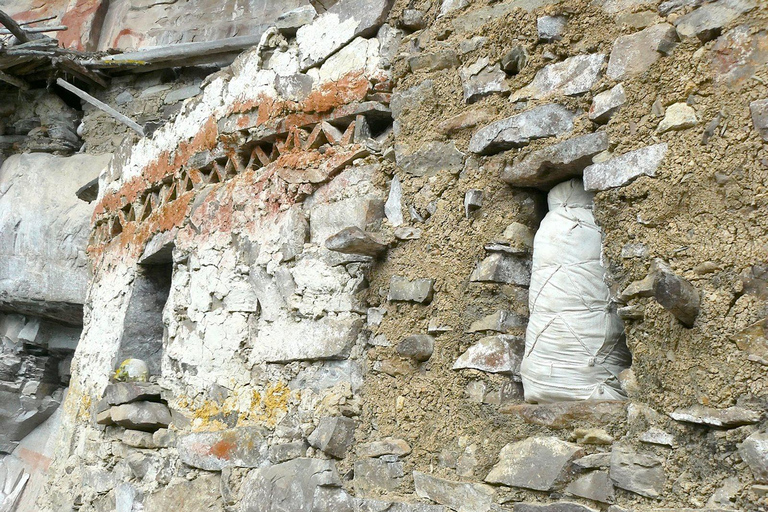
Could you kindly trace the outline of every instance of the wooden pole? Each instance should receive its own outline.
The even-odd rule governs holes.
[[[95,98],[86,92],[67,82],[60,78],[57,78],[56,84],[71,92],[92,105],[101,110],[132,129],[142,136],[145,135],[143,128],[131,119],[117,111],[108,105]]]
[[[21,43],[26,43],[32,40],[41,38],[42,36],[36,34],[31,36],[10,16],[0,9],[0,24],[4,25]]]

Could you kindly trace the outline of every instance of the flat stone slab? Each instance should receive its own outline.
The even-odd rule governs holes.
[[[562,429],[569,428],[576,424],[602,426],[612,423],[625,421],[627,414],[627,402],[612,400],[610,401],[585,401],[563,402],[547,404],[532,404],[510,405],[501,409],[502,413],[520,416],[525,422],[555,429]]]
[[[556,502],[558,503],[545,504],[523,503],[518,503],[514,505],[514,512],[598,512],[597,510],[577,503],[569,502]]]
[[[415,470],[413,474],[416,493],[419,497],[426,498],[460,512],[487,512],[491,510],[495,493],[494,488],[488,485],[478,483],[458,482],[432,476]]]
[[[332,251],[348,254],[360,254],[374,257],[379,255],[387,250],[387,245],[383,243],[373,235],[364,231],[358,227],[352,226],[346,228],[325,240],[325,247]]]
[[[469,144],[469,151],[478,154],[491,154],[508,149],[522,147],[528,144],[532,140],[560,135],[573,129],[576,113],[559,104],[548,104],[533,108],[527,111],[493,123],[478,130],[472,137]]]
[[[369,442],[358,446],[357,451],[358,456],[363,457],[379,457],[383,455],[389,455],[404,456],[411,453],[411,447],[404,439],[389,437],[381,440]]]
[[[631,492],[650,498],[660,498],[663,491],[666,478],[662,465],[663,459],[655,455],[638,453],[628,447],[614,446],[611,457],[610,475],[611,479],[616,486]]]
[[[493,253],[480,262],[470,277],[470,281],[477,282],[488,282],[526,286],[530,285],[531,271],[531,261],[526,257],[522,257],[501,253]]]
[[[520,336],[501,335],[484,337],[467,350],[457,359],[452,368],[456,370],[463,369],[473,369],[491,373],[498,373],[519,376],[521,363],[525,348],[525,339]]]
[[[321,419],[318,425],[308,438],[309,444],[329,455],[339,458],[344,458],[354,439],[354,432],[356,427],[356,423],[353,419],[342,416],[332,416]]]
[[[690,407],[676,410],[670,414],[671,419],[678,421],[703,425],[720,428],[734,428],[740,426],[758,423],[762,417],[761,413],[736,406],[723,409],[718,409],[707,407],[700,405],[695,405]]]
[[[768,317],[751,325],[734,336],[734,342],[738,348],[747,354],[747,358],[751,361],[757,362],[763,365],[768,365]]]
[[[392,276],[390,283],[390,287],[387,299],[390,301],[406,301],[424,304],[431,302],[433,295],[434,279],[418,279],[410,280],[401,276]]]
[[[742,458],[747,464],[752,472],[756,482],[764,484],[768,483],[768,433],[760,432],[756,432],[748,437],[745,441],[740,444],[738,450]]]
[[[607,471],[594,471],[581,476],[570,483],[565,489],[566,493],[596,501],[609,504],[615,501],[614,487]]]
[[[160,401],[162,389],[159,385],[133,382],[118,382],[109,384],[105,389],[103,397],[106,402],[110,405],[119,405],[139,401]]]
[[[500,452],[498,464],[492,468],[485,480],[486,482],[542,491],[549,491],[562,481],[572,460],[581,456],[584,452],[579,446],[566,442],[554,437],[532,437],[521,441],[507,444]]]
[[[608,149],[609,145],[609,138],[606,132],[602,131],[576,137],[546,147],[532,153],[518,163],[506,166],[502,172],[501,179],[512,186],[548,189],[556,184],[574,177],[580,177],[584,169],[592,163],[592,157]]]
[[[622,84],[618,84],[611,89],[600,93],[594,96],[588,115],[589,119],[598,123],[605,123],[623,106],[626,101],[626,95]]]
[[[578,55],[557,63],[548,65],[539,70],[530,84],[517,91],[512,95],[511,100],[516,101],[526,99],[540,99],[555,95],[561,95],[572,96],[585,93],[593,87],[599,79],[606,56],[602,54],[592,54],[588,55]]]
[[[512,328],[521,328],[527,325],[528,318],[519,314],[505,310],[500,310],[477,320],[472,323],[466,333],[472,333],[490,331],[505,333]]]
[[[763,141],[768,142],[768,99],[763,99],[761,100],[756,100],[750,103],[750,111],[754,127],[758,132]]]
[[[428,142],[423,147],[411,152],[406,152],[404,148],[399,145],[395,147],[396,153],[397,165],[409,174],[417,177],[426,176],[433,176],[441,172],[448,172],[452,174],[458,174],[463,169],[464,155],[456,147],[454,143],[434,142]]]
[[[668,148],[667,143],[660,143],[616,156],[604,162],[596,163],[585,168],[583,175],[585,190],[590,191],[599,191],[622,186],[627,184],[641,176],[655,177],[657,169],[663,160]]]
[[[754,0],[721,0],[717,2],[707,3],[693,11],[683,16],[676,21],[676,27],[677,33],[681,38],[696,37],[703,43],[719,37],[721,28],[737,18],[741,14],[748,12],[756,7],[758,3]]]
[[[677,39],[675,28],[665,22],[647,28],[633,34],[619,37],[614,43],[610,56],[606,74],[610,78],[617,81],[644,73],[660,58],[662,54],[671,51]]]
[[[178,438],[176,444],[180,459],[187,465],[208,471],[219,471],[227,467],[244,467],[251,468],[259,466],[268,459],[268,447],[265,429],[258,427],[242,427],[212,432],[202,432],[185,435]]]
[[[165,404],[154,402],[134,402],[132,403],[114,406],[110,410],[110,416],[113,422],[125,428],[137,430],[154,431],[160,428],[168,427],[172,421],[170,412],[168,408]]]

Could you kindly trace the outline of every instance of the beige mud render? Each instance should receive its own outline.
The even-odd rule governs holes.
[[[340,0],[52,1],[11,0],[0,6],[0,296],[0,511],[463,512],[768,511],[768,81],[768,8],[759,0]],[[588,248],[550,236],[548,256],[586,255],[551,300],[581,297],[587,280],[600,288],[601,333],[575,319],[570,334],[590,331],[599,342],[585,364],[616,358],[602,385],[607,395],[533,397],[525,372],[543,367],[526,356],[526,335],[540,320],[528,305],[549,220],[547,197],[577,183],[592,230]],[[562,333],[546,356],[551,371],[570,355]],[[584,375],[570,365],[566,384],[574,387]],[[545,387],[559,382],[540,373],[536,379]]]

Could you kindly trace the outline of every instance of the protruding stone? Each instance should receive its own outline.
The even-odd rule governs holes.
[[[358,36],[367,37],[375,35],[376,31],[385,21],[392,5],[392,0],[340,0],[319,16],[310,24],[298,28],[296,35],[296,42],[298,46],[301,71],[304,71],[324,61],[343,46]]]
[[[498,464],[492,468],[485,480],[487,482],[542,491],[550,491],[565,478],[572,460],[579,457],[583,454],[582,449],[578,446],[553,437],[531,437],[521,441],[507,444],[500,452]]]
[[[103,399],[110,405],[119,405],[139,401],[160,401],[162,388],[155,384],[151,384],[128,382],[118,382],[109,384],[105,389]]]
[[[123,433],[121,441],[125,444],[134,447],[148,449],[157,448],[153,440],[153,434],[149,432],[136,430],[127,429]]]
[[[618,294],[617,299],[620,302],[625,303],[631,299],[639,297],[652,297],[654,288],[655,279],[655,275],[652,273],[640,280],[634,281]]]
[[[605,123],[623,106],[626,101],[626,95],[622,84],[618,84],[611,89],[598,94],[594,96],[588,115],[589,119],[598,123]]]
[[[410,152],[403,152],[401,146],[396,146],[397,165],[410,175],[419,177],[424,176],[432,176],[442,172],[448,172],[452,174],[458,174],[463,168],[464,154],[458,150],[453,142],[446,143],[442,142],[428,142],[416,151]]]
[[[396,346],[396,352],[403,357],[408,357],[420,362],[427,361],[431,356],[434,350],[434,338],[429,335],[420,335],[412,335],[407,337]]]
[[[400,22],[401,25],[404,29],[412,31],[420,30],[426,27],[427,20],[425,11],[417,9],[404,9]]]
[[[662,465],[663,459],[651,454],[642,454],[634,452],[631,448],[622,446],[614,446],[611,459],[610,474],[611,479],[616,486],[639,495],[651,498],[660,498],[663,491],[666,477]]]
[[[532,229],[524,224],[517,222],[513,222],[506,227],[502,235],[505,240],[509,241],[512,247],[529,252],[531,251],[533,247],[534,233]]]
[[[468,333],[472,333],[490,331],[505,333],[512,328],[521,328],[527,325],[527,318],[516,313],[504,310],[499,310],[472,323],[467,331]]]
[[[547,189],[556,184],[574,177],[581,176],[585,167],[592,164],[592,157],[609,148],[609,138],[607,132],[600,132],[575,137],[546,147],[532,153],[520,162],[513,165],[505,166],[501,176],[502,180],[516,187],[531,187]]]
[[[408,227],[399,227],[394,231],[394,235],[396,239],[401,240],[413,240],[420,239],[422,231],[418,228]]]
[[[367,443],[358,446],[357,451],[358,456],[363,457],[379,457],[383,455],[405,456],[411,453],[411,446],[405,440],[392,437],[388,437],[381,440]]]
[[[512,284],[522,286],[529,286],[531,275],[531,264],[529,259],[500,253],[493,253],[480,262],[470,277],[470,281],[477,282],[490,282]]]
[[[447,69],[454,68],[459,65],[459,61],[455,51],[451,50],[443,50],[431,53],[424,53],[418,54],[410,58],[408,62],[411,72],[415,73],[421,71],[432,72]]]
[[[594,164],[584,169],[584,186],[587,191],[598,191],[623,186],[641,176],[647,176],[654,177],[657,169],[667,152],[667,143],[661,143],[636,150],[611,158],[604,162]]]
[[[269,459],[272,464],[277,464],[306,456],[308,445],[305,441],[295,441],[293,442],[285,443],[273,445],[269,447]]]
[[[527,62],[528,55],[524,46],[515,46],[506,53],[502,59],[500,64],[503,71],[511,75],[516,75],[524,68]]]
[[[344,229],[328,238],[325,242],[325,247],[332,251],[348,254],[360,254],[375,257],[381,254],[387,250],[387,245],[383,243],[373,235],[364,231],[358,227],[352,226]]]
[[[514,509],[515,512],[598,512],[597,510],[574,502],[560,501],[560,502],[549,504],[521,503],[516,503]]]
[[[757,100],[750,103],[750,111],[754,127],[764,141],[768,142],[768,99],[761,100]]]
[[[354,479],[353,483],[356,495],[359,497],[375,496],[383,493],[395,491],[399,486],[402,479],[405,474],[403,470],[403,463],[397,460],[391,460],[386,457],[376,459],[362,459],[355,462],[354,467]]]
[[[432,301],[433,295],[434,279],[420,279],[410,280],[401,276],[392,276],[390,283],[390,287],[388,297],[388,301],[406,301],[427,304]]]
[[[113,421],[119,425],[130,429],[152,431],[169,426],[171,422],[171,417],[170,412],[167,406],[163,404],[154,402],[136,402],[112,407],[110,411],[110,415]]]
[[[492,509],[493,500],[495,493],[494,488],[488,485],[477,483],[457,482],[425,474],[415,470],[413,474],[416,493],[419,497],[429,499],[457,511],[488,512]]]
[[[756,7],[757,3],[755,0],[720,0],[717,2],[707,3],[695,10],[679,18],[676,23],[677,34],[682,38],[697,37],[702,43],[715,39],[720,35],[722,27],[728,24],[742,14],[748,12]]]
[[[316,510],[314,506],[316,491],[323,487],[340,487],[341,482],[333,461],[320,459],[299,458],[284,463],[257,469],[250,472],[243,482],[241,491],[242,495],[239,505],[239,510],[243,512],[272,512],[274,504],[279,504],[284,510],[294,512],[310,512]]]
[[[353,419],[342,416],[334,416],[322,418],[317,427],[308,438],[309,444],[327,454],[340,459],[344,458],[354,439],[354,432],[356,427],[356,423]]]
[[[566,493],[591,500],[609,504],[614,502],[615,496],[613,484],[607,471],[594,471],[580,477],[569,484],[565,489]]]
[[[660,260],[656,260],[653,265],[654,281],[653,293],[656,301],[673,314],[686,327],[692,327],[699,313],[700,303],[699,293],[690,282],[672,272],[670,267]]]
[[[624,421],[627,415],[627,406],[625,401],[577,401],[546,404],[518,404],[507,406],[501,409],[502,413],[520,416],[525,422],[555,429],[569,428],[575,425],[594,425],[599,426]]]
[[[462,81],[465,103],[473,103],[484,97],[494,93],[500,93],[507,92],[510,88],[505,84],[506,75],[501,69],[500,64],[490,64],[489,58],[485,57],[480,59],[473,64],[459,69],[459,74]]]
[[[219,471],[226,467],[258,467],[268,459],[267,431],[259,427],[242,427],[209,432],[199,432],[180,436],[177,440],[177,449],[181,460],[187,465],[208,471]]]
[[[275,21],[276,28],[283,34],[288,37],[293,37],[299,28],[312,22],[318,14],[312,5],[305,5],[286,12],[280,15]]]
[[[669,415],[676,421],[705,425],[709,427],[724,428],[735,428],[740,426],[758,423],[762,417],[761,413],[740,407],[736,406],[723,409],[718,409],[707,407],[700,405],[695,405],[690,407],[676,410]]]
[[[560,135],[573,129],[576,114],[565,107],[557,104],[548,104],[531,109],[522,113],[493,123],[477,131],[470,140],[469,151],[479,154],[490,154],[508,149],[525,146],[532,140]]]
[[[748,437],[745,441],[740,444],[738,450],[742,458],[750,468],[757,483],[768,484],[768,433],[762,432],[756,432]]]
[[[395,175],[391,181],[389,195],[384,207],[384,212],[387,219],[392,226],[397,227],[403,224],[404,220],[402,212],[402,187],[400,181],[400,179]]]
[[[537,19],[537,29],[539,41],[546,42],[552,42],[561,39],[564,30],[568,20],[566,16],[560,15],[553,16],[542,16]]]
[[[751,361],[757,362],[763,365],[768,365],[768,317],[755,323],[743,330],[734,337],[735,345],[747,354],[747,358]]]
[[[579,444],[606,445],[611,445],[614,440],[604,429],[592,428],[586,429],[582,428],[578,428],[573,431],[572,440],[575,440]]]
[[[584,469],[600,469],[609,468],[611,456],[610,452],[606,453],[596,453],[582,457],[573,461],[574,465]]]
[[[470,3],[469,0],[442,0],[441,7],[439,13],[439,17],[443,16],[449,12],[466,7]]]
[[[465,216],[469,218],[473,212],[481,208],[483,203],[483,190],[477,189],[469,189],[465,194],[464,202]]]
[[[695,110],[684,102],[679,102],[672,105],[666,109],[665,116],[657,127],[657,133],[663,133],[672,130],[681,130],[692,127],[699,123]]]
[[[492,114],[486,110],[471,110],[454,116],[443,121],[436,127],[438,131],[446,135],[452,135],[464,129],[473,127],[486,122],[492,118]]]
[[[642,433],[638,438],[642,443],[653,444],[662,446],[666,446],[674,448],[677,444],[674,435],[664,431],[656,427],[653,427]]]
[[[662,54],[666,54],[672,50],[677,39],[675,28],[666,23],[652,26],[633,34],[619,37],[615,42],[610,57],[607,70],[607,76],[614,80],[622,80],[626,78],[644,73],[659,59]]]
[[[501,335],[484,337],[462,354],[453,365],[452,369],[456,370],[463,369],[473,369],[491,373],[498,373],[510,375],[519,375],[521,363],[525,347],[525,339],[521,336]]]
[[[559,94],[570,96],[581,94],[591,90],[598,80],[606,57],[604,54],[590,54],[571,57],[561,62],[548,65],[539,70],[530,84],[515,92],[511,97],[512,101],[516,101],[529,98],[540,99]]]

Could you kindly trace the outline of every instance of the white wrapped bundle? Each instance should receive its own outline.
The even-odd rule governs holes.
[[[529,302],[530,316],[526,336],[526,348],[521,367],[521,375],[527,402],[542,402],[594,399],[626,399],[617,377],[620,372],[629,366],[631,360],[624,339],[622,322],[611,305],[609,290],[603,279],[605,271],[601,264],[601,233],[592,213],[592,194],[585,192],[581,179],[574,179],[555,186],[548,194],[549,210],[535,236]]]

